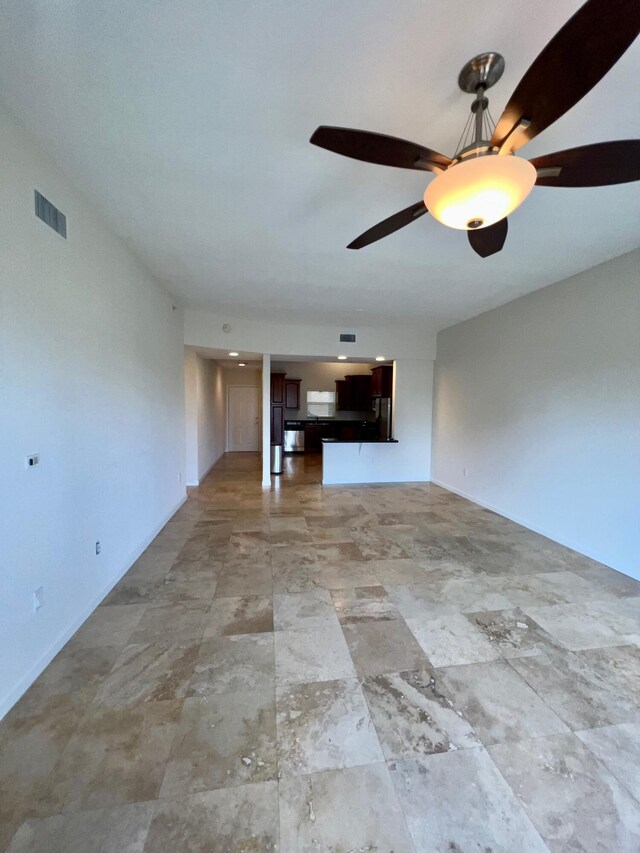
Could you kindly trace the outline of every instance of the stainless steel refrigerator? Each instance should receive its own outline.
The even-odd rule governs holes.
[[[391,398],[376,398],[374,401],[374,411],[376,415],[376,421],[378,428],[378,440],[388,440],[392,438],[391,407]]]

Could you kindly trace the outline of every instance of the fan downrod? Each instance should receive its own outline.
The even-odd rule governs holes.
[[[504,71],[505,63],[503,56],[496,52],[484,52],[476,56],[467,62],[460,71],[458,78],[458,84],[461,90],[469,94],[476,94],[479,88],[485,90],[490,88],[499,81]]]

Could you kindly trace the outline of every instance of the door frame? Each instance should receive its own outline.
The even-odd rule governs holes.
[[[225,447],[225,452],[260,452],[262,439],[262,389],[258,384],[252,383],[244,384],[231,384],[227,385],[226,414]],[[258,392],[258,447],[256,451],[229,451],[230,442],[230,392],[232,388],[246,388],[248,387],[255,388]]]

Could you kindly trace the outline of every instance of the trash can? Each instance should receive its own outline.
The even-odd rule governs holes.
[[[282,474],[282,457],[283,449],[282,445],[272,444],[271,447],[271,474]]]

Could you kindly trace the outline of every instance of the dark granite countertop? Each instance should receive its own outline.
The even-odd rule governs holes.
[[[344,439],[346,440],[331,438],[322,438],[321,443],[351,443],[355,444],[370,443],[384,443],[382,444],[398,443],[398,440],[394,439],[380,439],[376,438],[368,439]]]
[[[340,424],[354,424],[373,423],[363,418],[342,418],[336,417],[334,418],[303,418],[285,419],[285,429],[289,424],[296,425],[317,425]]]

